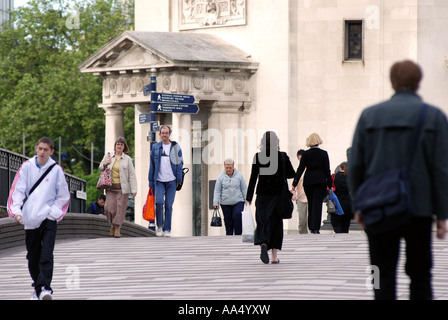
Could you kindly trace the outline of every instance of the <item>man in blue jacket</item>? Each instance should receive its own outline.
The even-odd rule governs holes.
[[[150,166],[148,178],[149,182],[149,188],[153,188],[155,196],[156,222],[157,226],[156,235],[169,237],[171,234],[171,229],[172,209],[175,197],[177,185],[182,183],[182,173],[183,165],[182,152],[178,143],[170,140],[171,130],[169,126],[163,125],[160,129],[159,134],[161,141],[153,145],[151,149],[150,160]]]
[[[448,195],[446,188],[448,177],[448,125],[446,115],[438,108],[430,106],[425,116],[420,139],[416,147],[410,177],[412,204],[412,220],[405,225],[379,234],[366,231],[368,237],[371,263],[379,269],[379,282],[374,291],[376,299],[396,299],[396,272],[401,237],[406,241],[406,272],[410,279],[410,299],[432,299],[431,272],[432,262],[431,241],[433,217],[435,217],[437,229],[437,238],[445,238],[446,228],[445,222],[448,217]],[[349,167],[348,176],[352,194],[355,195],[360,185],[367,179],[392,169],[403,167],[407,163],[408,142],[415,129],[418,117],[423,104],[421,97],[416,94],[422,75],[420,67],[411,60],[394,63],[390,72],[390,77],[395,93],[391,99],[368,108],[362,112],[355,131],[351,153],[348,163]],[[363,227],[363,212],[355,212],[355,218]]]

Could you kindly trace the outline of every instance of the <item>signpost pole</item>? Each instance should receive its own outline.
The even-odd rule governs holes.
[[[157,83],[157,69],[151,67],[150,72],[150,82],[151,98],[156,91]],[[149,156],[151,156],[151,153],[152,147],[156,142],[156,133],[154,129],[153,125],[151,125],[151,130],[148,134],[148,140],[150,140],[150,152]],[[155,231],[156,227],[155,224],[155,220],[151,221],[149,221],[148,229]],[[152,109],[151,108],[150,115],[150,121],[155,122],[156,120],[156,112],[152,111]]]
[[[153,68],[150,69],[150,74],[151,98],[152,98],[154,93],[156,92],[157,84],[157,69]],[[154,127],[152,124],[150,134],[151,135],[150,140],[151,146],[156,143],[155,139],[156,133],[156,131],[153,131]],[[156,112],[151,109],[150,114],[150,121],[155,123],[156,119]]]

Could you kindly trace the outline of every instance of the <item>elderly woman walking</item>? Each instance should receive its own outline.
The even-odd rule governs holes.
[[[125,217],[130,190],[135,198],[137,191],[137,183],[135,171],[131,158],[126,153],[130,152],[126,140],[122,137],[118,137],[114,145],[114,155],[106,154],[101,162],[99,167],[101,171],[105,170],[107,166],[111,170],[112,186],[106,193],[107,196],[105,206],[105,213],[107,218],[111,225],[110,235],[117,238],[121,237],[120,229]]]
[[[223,212],[226,231],[226,235],[242,235],[242,213],[247,191],[247,186],[243,175],[235,169],[233,159],[226,159],[224,162],[224,171],[219,175],[215,185],[213,202],[214,208],[218,208],[220,204]]]

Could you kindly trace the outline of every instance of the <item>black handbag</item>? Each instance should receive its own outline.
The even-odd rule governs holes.
[[[215,208],[213,214],[211,221],[211,227],[222,227],[222,219],[218,208]]]
[[[189,169],[187,168],[183,168],[182,171],[182,179],[180,184],[179,182],[176,186],[176,191],[180,191],[182,188],[184,181],[185,176],[189,171]],[[176,163],[177,165],[181,163],[181,162],[178,156],[179,149],[180,148],[175,146],[178,145],[177,142],[173,141],[170,143],[172,144],[172,148],[175,149],[174,151],[176,159]]]
[[[188,168],[183,168],[182,171],[182,182],[179,184],[177,184],[176,189],[176,191],[180,191],[182,188],[184,182],[184,178],[187,172],[188,174],[189,170]]]
[[[367,179],[359,188],[356,192],[354,204],[355,204],[355,211],[361,211],[366,231],[375,234],[385,232],[404,225],[412,219],[412,203],[410,181],[409,177],[415,151],[422,127],[425,114],[429,106],[424,104],[419,115],[418,122],[408,149],[407,162],[406,166],[388,171]]]
[[[286,176],[284,161],[285,161],[284,157],[279,158],[281,162],[281,166],[283,173],[283,181],[284,181],[277,205],[277,209],[282,219],[291,219],[294,208],[294,205],[292,199],[292,194],[289,189],[287,181]]]

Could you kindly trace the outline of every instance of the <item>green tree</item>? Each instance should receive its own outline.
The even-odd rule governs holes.
[[[26,153],[29,157],[34,154],[34,144],[42,136],[48,136],[55,139],[62,136],[62,148],[55,153],[60,152],[64,154],[64,169],[72,174],[90,173],[91,141],[95,147],[95,161],[99,162],[103,156],[104,144],[104,112],[98,108],[102,95],[102,83],[100,79],[89,74],[79,73],[78,66],[113,38],[133,26],[133,0],[124,3],[119,0],[92,0],[88,1],[72,0],[52,0],[46,1],[32,0],[29,5],[14,11],[12,22],[0,27],[0,146],[22,154],[22,134],[26,136]],[[133,144],[133,132],[128,128],[126,132],[128,141]]]

